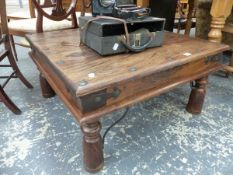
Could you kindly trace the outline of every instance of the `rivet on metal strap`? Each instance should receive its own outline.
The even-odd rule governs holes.
[[[95,100],[95,102],[101,102],[102,98],[100,97],[96,97]]]
[[[136,67],[133,67],[129,68],[130,73],[131,72],[133,72],[137,71],[137,68]]]
[[[56,63],[61,65],[65,63],[63,60],[59,60],[60,61],[56,61],[58,62]]]
[[[79,86],[85,86],[89,83],[85,80],[82,80],[79,82]]]
[[[169,61],[173,61],[173,58],[172,57],[168,57],[167,60]]]

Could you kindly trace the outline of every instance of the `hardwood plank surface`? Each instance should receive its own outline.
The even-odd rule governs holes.
[[[161,47],[149,49],[143,52],[134,54],[125,54],[103,57],[93,51],[85,46],[79,46],[79,29],[73,29],[75,30],[58,31],[39,34],[28,35],[29,42],[47,58],[45,60],[50,67],[68,83],[70,84],[72,90],[79,96],[81,96],[91,92],[95,92],[110,86],[113,82],[115,84],[138,77],[142,77],[157,72],[162,71],[193,61],[197,60],[210,55],[229,49],[229,47],[225,45],[221,45],[198,39],[190,39],[189,37],[178,35],[171,33],[166,33],[165,42],[163,46]],[[79,85],[83,80],[89,83],[83,87]],[[90,73],[94,73],[95,77],[89,77]],[[129,70],[136,68],[137,69],[133,72]]]

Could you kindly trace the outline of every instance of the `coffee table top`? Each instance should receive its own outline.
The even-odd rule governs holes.
[[[125,54],[103,57],[93,51],[85,46],[79,46],[79,29],[71,29],[73,30],[68,30],[28,35],[27,37],[32,46],[33,49],[44,55],[44,63],[50,66],[64,81],[68,83],[74,93],[78,96],[80,96],[103,89],[113,84],[115,84],[133,79],[139,76],[142,77],[157,72],[162,71],[211,55],[229,49],[229,47],[225,45],[221,45],[198,39],[192,39],[185,36],[167,32],[165,35],[165,41],[163,46],[161,47],[149,49],[143,52],[134,54]]]

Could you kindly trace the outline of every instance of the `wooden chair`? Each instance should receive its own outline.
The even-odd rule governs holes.
[[[34,8],[31,0],[28,0],[29,9],[27,10],[23,10],[12,12],[7,14],[7,17],[8,21],[13,20],[18,20],[27,19],[34,18],[36,17],[35,10]],[[12,47],[14,56],[16,59],[17,60],[18,60],[17,58],[17,54],[15,46],[15,44],[14,40],[13,35],[9,35],[10,37],[10,42],[12,43]],[[0,22],[1,24],[1,20]],[[7,4],[6,5],[7,7]]]
[[[8,76],[0,76],[0,79],[6,79],[4,83],[1,85],[0,86],[0,101],[4,103],[12,112],[16,114],[20,114],[21,112],[19,108],[13,103],[6,93],[5,94],[4,88],[12,78],[19,78],[25,86],[29,88],[33,88],[31,84],[27,81],[20,71],[17,65],[13,56],[12,51],[11,45],[9,41],[9,36],[7,24],[6,8],[5,4],[5,0],[1,0],[0,3],[0,9],[1,25],[1,29],[0,44],[3,44],[4,46],[3,52],[2,50],[0,53],[0,63],[8,57],[9,63],[7,66],[6,64],[0,65],[0,69],[5,68],[12,68],[13,70],[13,72]]]
[[[33,15],[38,16],[35,18],[16,20],[12,20],[8,23],[9,31],[13,45],[18,44],[18,45],[29,48],[30,46],[26,41],[26,39],[24,43],[15,43],[13,37],[14,36],[18,36],[23,37],[27,34],[34,33],[39,32],[37,33],[43,32],[65,29],[77,28],[78,26],[75,10],[76,8],[77,0],[71,0],[71,2],[70,6],[67,11],[63,8],[62,4],[62,0],[44,0],[43,3],[40,3],[40,0],[29,0],[31,9],[30,10]],[[37,14],[33,13],[36,9]],[[16,58],[17,60],[17,56],[15,53]],[[14,51],[15,47],[13,46]]]
[[[177,33],[180,33],[180,30],[185,29],[185,34],[189,35],[191,30],[191,28],[195,26],[195,22],[192,20],[195,19],[195,15],[196,11],[195,6],[195,0],[178,0],[177,4],[177,8],[176,21],[175,28],[177,28]]]

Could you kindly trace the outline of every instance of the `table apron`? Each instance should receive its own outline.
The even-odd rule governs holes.
[[[84,111],[84,118],[82,118],[81,122],[86,122],[98,118],[98,117],[116,110],[139,102],[153,97],[170,90],[182,84],[190,82],[197,79],[208,75],[219,70],[224,66],[217,61],[209,61],[205,58],[199,60],[188,63],[184,65],[178,66],[165,71],[155,73],[149,76],[129,80],[129,81],[114,85],[105,89],[104,91],[107,93],[111,93],[116,89],[121,93],[117,97],[105,98],[101,101],[102,107],[97,103],[96,104],[96,110],[95,107],[95,102],[99,101],[102,96],[103,90],[100,92],[100,96],[98,96],[98,92],[94,93],[91,106],[93,111]],[[80,98],[80,104],[79,104],[82,109],[90,109],[89,106],[81,106],[84,105],[89,105],[85,100],[85,96]],[[90,95],[86,96],[90,101],[90,96],[93,94],[88,94]]]
[[[75,117],[80,123],[84,123],[91,122],[97,120],[101,117],[116,110],[139,102],[153,97],[170,90],[180,85],[194,80],[205,76],[216,71],[220,70],[223,66],[217,61],[209,61],[205,58],[172,68],[168,70],[160,72],[157,72],[148,76],[136,78],[136,79],[133,78],[125,82],[117,83],[103,90],[80,97],[75,97],[69,90],[68,86],[60,76],[58,76],[48,64],[43,64],[43,56],[39,53],[31,52],[30,54],[32,58],[37,65],[42,74],[43,74],[49,83]]]

